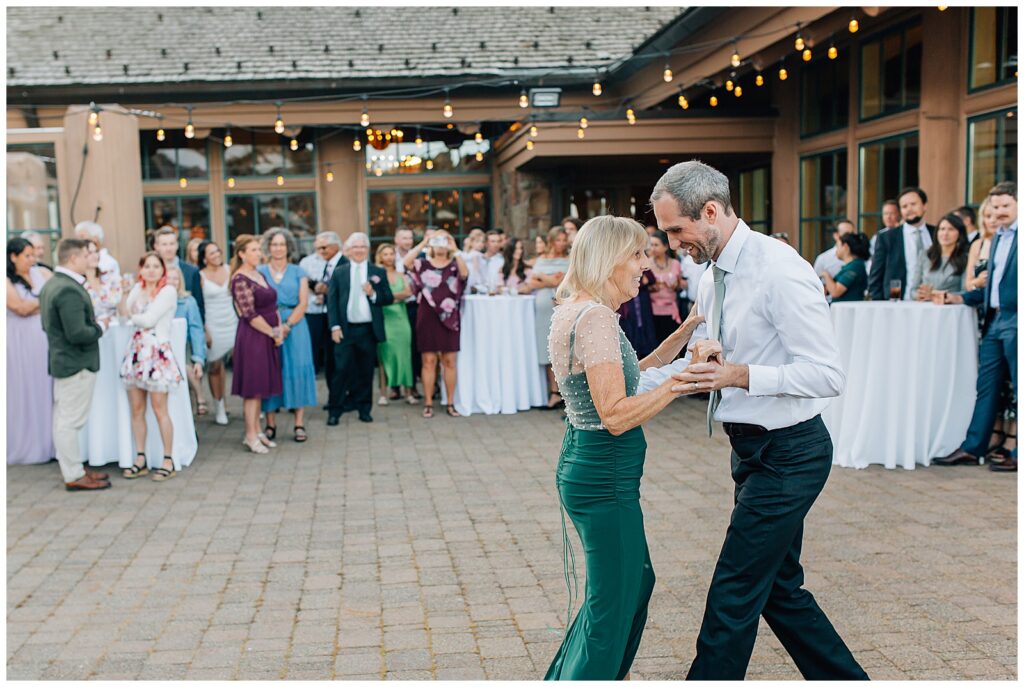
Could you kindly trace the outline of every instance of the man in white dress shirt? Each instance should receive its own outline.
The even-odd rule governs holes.
[[[502,233],[493,229],[486,232],[485,252],[478,258],[479,271],[473,273],[467,285],[467,289],[471,289],[474,285],[487,287],[489,291],[498,287],[502,281],[501,274],[501,269],[504,263],[504,258],[501,253],[502,241]]]
[[[309,300],[305,316],[310,332],[314,364],[316,372],[325,371],[325,379],[330,383],[335,369],[332,343],[327,322],[327,299],[328,285],[335,269],[339,263],[346,260],[341,251],[342,245],[339,235],[334,230],[318,233],[314,240],[314,252],[301,259],[299,266],[307,277],[312,294]]]
[[[825,484],[832,464],[832,443],[819,414],[844,388],[845,378],[820,281],[809,264],[792,248],[752,230],[733,213],[727,177],[697,160],[671,167],[656,185],[650,199],[661,230],[665,231],[674,250],[683,245],[697,263],[713,262],[700,280],[697,299],[708,339],[694,342],[692,362],[680,361],[644,374],[641,392],[671,375],[679,382],[675,389],[710,391],[707,428],[710,434],[713,420],[723,422],[732,446],[732,475],[735,485],[733,514],[708,593],[706,609],[688,679],[743,680],[757,633],[759,617],[763,615],[806,679],[868,679],[809,591],[804,590],[800,557],[804,519]]]
[[[820,276],[826,271],[834,278],[842,268],[844,264],[836,255],[836,250],[842,236],[851,233],[856,233],[856,225],[850,220],[845,218],[836,222],[833,233],[834,244],[827,250],[818,255],[813,264],[814,273]]]

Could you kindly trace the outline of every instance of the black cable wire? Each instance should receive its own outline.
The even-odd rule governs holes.
[[[89,128],[88,120],[86,120],[86,138],[83,146],[82,161],[78,176],[78,180],[70,203],[69,214],[72,226],[76,225],[75,216],[75,207],[84,177],[85,166],[87,161]],[[98,213],[99,209],[97,208],[96,216],[98,217]]]

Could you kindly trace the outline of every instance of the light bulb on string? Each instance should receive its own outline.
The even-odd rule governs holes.
[[[730,63],[733,68],[739,67],[741,63],[741,59],[736,44],[734,44],[734,49],[730,59]]]
[[[595,80],[592,85],[592,92],[593,96],[600,96],[603,91],[602,85],[599,80]]]
[[[434,168],[434,163],[432,159],[428,159],[426,162],[426,169],[431,170]]]
[[[838,55],[838,50],[833,43],[829,48],[827,53],[829,60],[833,60],[837,59]]]
[[[163,128],[159,128],[156,133],[156,137],[157,141],[162,142],[165,140],[166,136],[165,131]]]
[[[947,6],[938,6],[937,8],[939,12],[943,12],[949,7]]]
[[[358,152],[362,150],[362,146],[359,136],[354,137],[352,147],[354,151]]]
[[[734,87],[734,83],[731,78],[726,80],[725,84],[725,89],[728,91],[732,91]]]
[[[588,118],[585,116],[580,117],[579,126],[580,129],[584,129],[588,128],[589,122],[588,123]]]
[[[449,94],[448,89],[445,89],[445,101],[442,109],[442,113],[444,118],[448,119],[452,118],[454,113]]]
[[[278,135],[283,134],[285,127],[284,122],[281,115],[280,103],[276,103],[276,117],[274,125],[274,130]]]
[[[230,127],[227,127],[223,142],[224,148],[230,148],[233,144],[233,138],[231,134],[231,130]]]
[[[578,128],[577,133],[578,140],[579,139],[583,139],[585,136],[585,132],[583,128]]]
[[[279,186],[283,186],[285,181],[283,176],[279,175],[276,178],[276,184]]]
[[[535,125],[531,125],[529,132],[530,136],[536,138],[539,132],[539,128]]]
[[[188,182],[187,178],[183,177],[182,176],[179,180],[179,184],[180,188],[185,189],[188,187]]]
[[[798,30],[794,43],[795,50],[799,52],[804,50],[806,46],[805,42],[801,34]],[[799,29],[799,23],[798,26]]]
[[[101,126],[97,119],[97,123],[93,129],[93,133],[92,136],[94,141],[99,142],[103,140],[103,135]]]
[[[666,61],[665,67],[663,73],[663,80],[667,83],[672,81],[674,77],[673,71],[668,63]]]
[[[742,92],[742,88],[740,85],[736,85],[733,91],[734,96],[738,98],[742,96],[743,90]]]
[[[184,132],[185,137],[189,139],[194,139],[195,135],[195,128],[193,123],[191,114],[192,110],[192,106],[188,106],[188,120]]]
[[[89,126],[94,127],[96,126],[99,119],[100,108],[93,103],[91,103],[90,108],[90,113],[88,118],[88,122]]]
[[[227,184],[228,188],[234,188],[236,183],[236,181],[234,177],[229,177],[227,180]]]
[[[474,138],[475,142],[480,143],[484,140],[483,139],[482,132],[479,131],[475,133]]]
[[[533,150],[535,144],[533,140],[529,139],[526,142],[526,149],[529,150]]]
[[[717,107],[718,105],[718,99],[716,95],[711,95],[709,101],[710,106],[713,107]]]
[[[484,156],[483,152],[480,151],[476,152],[475,157],[476,161],[481,162],[483,161],[484,157]]]
[[[360,124],[363,128],[370,126],[370,118],[367,107],[368,106],[364,105],[360,118]]]
[[[812,58],[812,52],[809,48],[805,48],[802,53],[802,58],[804,62],[809,62]]]
[[[688,109],[689,105],[688,101],[684,95],[681,92],[677,100],[680,107],[685,110]]]
[[[757,73],[755,77],[755,85],[759,87],[763,86],[764,84],[764,78],[762,74],[761,73]]]
[[[518,107],[526,109],[529,105],[529,99],[527,93],[525,89],[523,89],[520,94],[518,102]]]
[[[299,145],[297,139],[293,138],[292,138],[290,142],[289,146],[292,151],[296,151],[298,149]]]
[[[627,107],[626,112],[626,116],[627,120],[630,125],[634,125],[636,122],[636,117],[634,109],[631,107]]]
[[[848,25],[848,29],[849,33],[856,33],[859,29],[859,24],[858,20],[854,17],[849,21]]]
[[[783,81],[787,80],[788,76],[788,72],[784,66],[780,66],[778,74],[779,80]]]
[[[325,175],[325,178],[328,183],[333,182],[334,178],[334,174],[332,170],[330,169],[330,165],[328,165],[328,168]]]

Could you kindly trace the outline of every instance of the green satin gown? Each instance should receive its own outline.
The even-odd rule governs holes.
[[[575,580],[575,560],[563,520],[567,511],[582,542],[586,565],[585,599],[547,673],[545,680],[608,680],[624,678],[629,671],[640,642],[647,616],[647,606],[656,580],[647,545],[639,499],[639,489],[647,445],[640,426],[615,437],[602,427],[592,399],[585,372],[571,373],[558,382],[566,404],[567,426],[557,470],[556,482],[562,506],[566,581]],[[621,329],[617,327],[627,395],[636,395],[640,374],[636,353]],[[576,338],[575,323],[569,337],[571,367]],[[570,615],[573,591],[570,585]]]

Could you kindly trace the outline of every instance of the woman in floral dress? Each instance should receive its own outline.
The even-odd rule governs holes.
[[[153,471],[153,481],[165,481],[177,475],[172,455],[173,439],[173,427],[168,410],[168,392],[184,379],[170,347],[171,324],[177,308],[177,294],[175,288],[167,283],[167,267],[156,252],[148,252],[140,258],[138,281],[131,290],[121,311],[130,317],[134,330],[120,370],[120,377],[127,388],[131,407],[132,428],[137,454],[132,466],[122,471],[126,479],[135,479],[149,472],[145,451],[147,434],[146,411],[147,395],[157,421],[163,446],[163,463]]]
[[[467,266],[457,252],[457,243],[447,231],[428,232],[423,241],[409,252],[404,260],[408,276],[412,279],[417,295],[417,319],[416,326],[417,344],[422,356],[422,375],[425,396],[424,419],[433,417],[433,398],[437,364],[440,357],[448,400],[447,413],[453,417],[460,417],[453,405],[457,379],[456,360],[460,345],[460,307],[469,273]],[[418,257],[425,249],[427,258]]]

